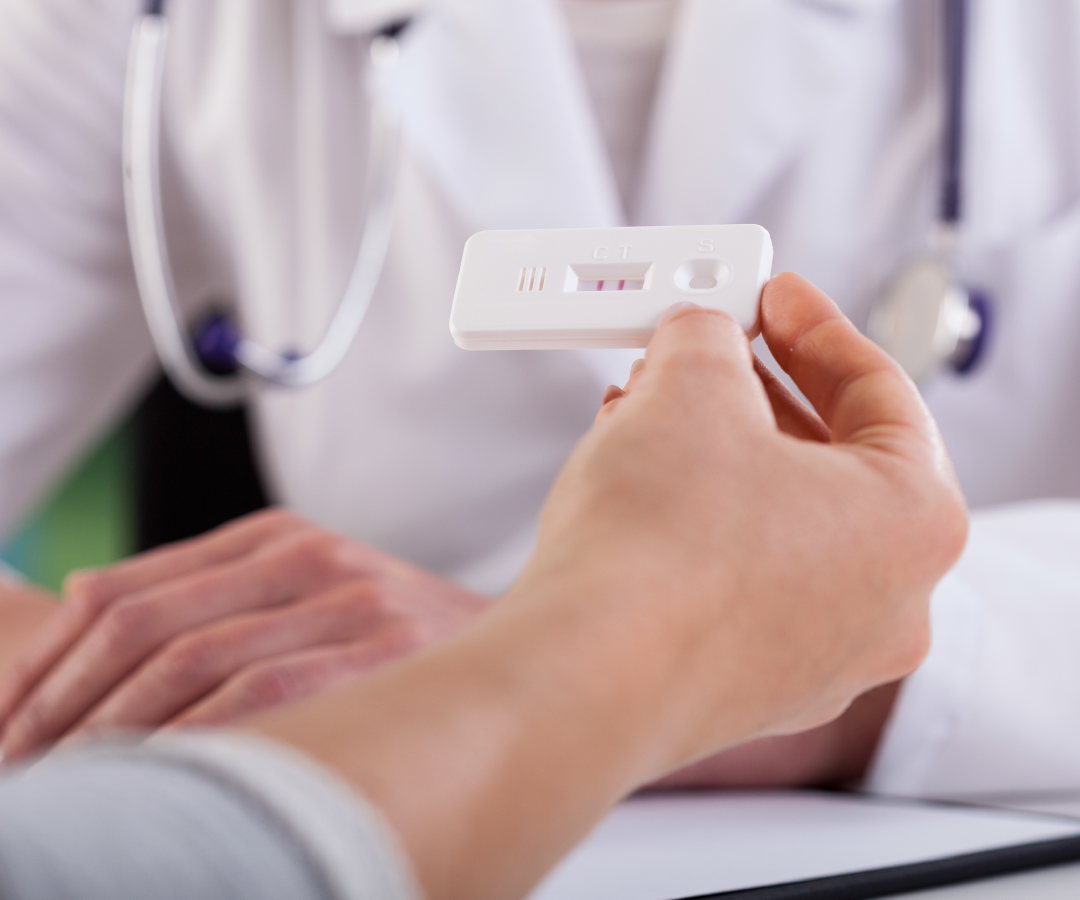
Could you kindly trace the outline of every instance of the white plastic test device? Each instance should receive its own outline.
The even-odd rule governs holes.
[[[771,275],[773,249],[769,233],[758,225],[713,225],[499,231],[475,233],[466,244],[451,312],[450,329],[456,345],[469,350],[599,348],[645,348],[664,309],[684,299],[731,314],[747,332],[757,323],[762,287]]]

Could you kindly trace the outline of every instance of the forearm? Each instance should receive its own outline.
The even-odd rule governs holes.
[[[672,731],[660,722],[660,711],[671,704],[673,670],[670,646],[623,602],[621,617],[614,603],[577,603],[567,594],[547,606],[513,593],[461,639],[428,655],[382,672],[338,695],[268,715],[256,723],[257,730],[306,751],[352,781],[387,816],[406,848],[430,900],[454,897],[519,897],[602,816],[612,803],[664,768],[660,736]]]

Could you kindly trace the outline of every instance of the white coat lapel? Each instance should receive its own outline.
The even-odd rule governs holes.
[[[843,78],[852,76],[850,42],[857,38],[862,15],[879,10],[893,0],[684,0],[659,88],[635,220],[653,225],[743,221],[792,159],[806,130],[813,127],[816,112]]]
[[[616,188],[564,22],[553,0],[451,0],[439,3],[417,21],[404,41],[399,64],[375,86],[382,97],[400,110],[409,147],[444,188],[452,205],[471,228],[599,226],[621,223],[621,211]]]

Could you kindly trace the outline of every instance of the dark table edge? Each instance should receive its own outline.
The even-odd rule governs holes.
[[[947,886],[1008,874],[1080,861],[1080,836],[1075,836],[1027,843],[909,864],[855,872],[815,879],[693,896],[681,900],[867,900],[909,892]]]

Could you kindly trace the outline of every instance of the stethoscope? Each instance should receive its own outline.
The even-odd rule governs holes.
[[[190,399],[208,406],[227,406],[243,401],[262,383],[297,388],[321,381],[341,363],[363,322],[386,258],[392,228],[394,187],[400,132],[397,116],[377,102],[372,102],[365,227],[350,278],[335,314],[318,346],[307,354],[274,351],[242,335],[232,321],[220,313],[209,315],[189,338],[175,293],[164,234],[159,173],[159,145],[162,80],[168,32],[163,0],[149,0],[134,27],[128,65],[124,126],[124,181],[128,230],[140,298],[160,362],[173,383]],[[918,382],[944,366],[960,373],[970,372],[982,357],[989,332],[991,306],[985,294],[963,286],[955,275],[952,259],[961,210],[962,141],[967,0],[945,0],[946,107],[940,209],[926,252],[908,263],[871,311],[867,332]],[[372,65],[382,69],[396,62],[401,22],[389,26],[373,38],[370,51]]]
[[[983,356],[990,330],[991,305],[986,293],[964,286],[955,275],[953,259],[961,213],[961,192],[964,84],[967,19],[967,0],[945,0],[944,15],[946,104],[940,206],[926,253],[908,261],[880,300],[872,308],[867,329],[868,335],[894,357],[917,383],[939,370],[948,369],[960,374],[970,373]]]
[[[127,70],[123,156],[126,217],[138,291],[154,344],[163,369],[179,390],[192,400],[207,406],[229,406],[245,400],[261,383],[300,388],[322,380],[341,363],[362,324],[386,258],[393,222],[394,189],[400,132],[397,116],[373,99],[366,184],[367,210],[362,238],[344,294],[319,345],[305,355],[272,350],[242,335],[230,319],[218,312],[203,320],[192,339],[188,334],[176,296],[165,239],[159,173],[159,146],[162,81],[168,32],[163,0],[149,0],[134,26]],[[406,23],[397,21],[374,36],[369,52],[373,67],[383,68],[393,65],[397,57],[397,37]]]

